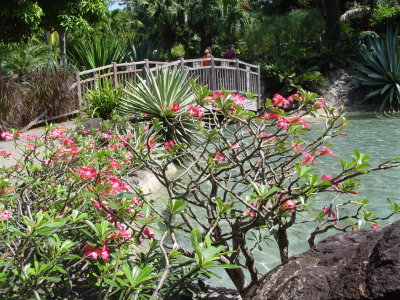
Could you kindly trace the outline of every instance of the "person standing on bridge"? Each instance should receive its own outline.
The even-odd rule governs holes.
[[[212,52],[212,51],[211,47],[207,47],[204,53],[205,53],[203,57],[204,58],[209,58],[213,57]],[[207,60],[203,61],[203,66],[210,66],[211,61],[210,60]]]
[[[230,45],[227,50],[223,57],[225,59],[231,59],[233,60],[237,58],[235,50],[235,46],[234,45]]]

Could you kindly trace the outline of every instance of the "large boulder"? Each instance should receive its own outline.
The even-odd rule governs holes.
[[[277,267],[265,275],[258,284],[249,290],[246,299],[258,300],[262,299],[287,300],[293,299],[302,300],[327,299],[325,300],[354,299],[400,299],[400,220],[388,227],[381,230],[377,229],[345,233],[332,236],[322,241],[305,253],[291,257],[287,263]]]

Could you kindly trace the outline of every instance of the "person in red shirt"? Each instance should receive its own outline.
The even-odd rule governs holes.
[[[213,56],[212,54],[211,47],[207,47],[204,53],[205,53],[203,57],[204,58],[209,58]],[[207,61],[203,61],[203,66],[210,66],[211,61],[209,60],[205,60]]]
[[[224,54],[223,58],[226,59],[232,59],[232,60],[237,58],[235,51],[235,47],[234,45],[230,45],[226,53]]]

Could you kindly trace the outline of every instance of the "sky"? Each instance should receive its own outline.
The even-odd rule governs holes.
[[[117,1],[113,1],[113,3],[109,5],[109,9],[112,10],[113,10],[124,7],[126,5],[122,4],[120,4],[122,1],[115,0]]]

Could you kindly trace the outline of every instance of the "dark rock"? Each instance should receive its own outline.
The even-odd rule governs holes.
[[[356,78],[362,74],[353,69],[340,69],[331,72],[325,75],[329,82],[318,92],[324,97],[325,101],[332,106],[339,107],[343,105],[349,108],[348,110],[369,110],[373,111],[376,110],[378,104],[370,101],[366,102],[362,101],[369,92],[368,87],[362,86]]]
[[[92,118],[94,119],[90,119],[82,123],[84,130],[86,130],[88,131],[92,129],[102,129],[101,124],[103,120],[102,118]]]
[[[322,241],[305,253],[291,257],[287,263],[272,270],[263,277],[258,284],[249,290],[245,299],[258,300],[262,299],[287,300],[293,299],[300,300],[313,300],[322,299],[326,300],[375,299],[400,299],[400,220],[390,226],[381,230],[376,229],[345,233],[332,236]]]

